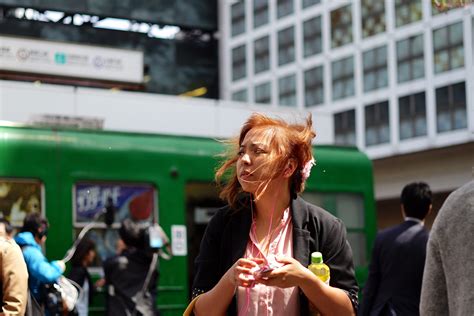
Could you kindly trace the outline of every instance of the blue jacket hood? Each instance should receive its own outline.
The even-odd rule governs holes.
[[[22,232],[18,234],[17,234],[15,238],[14,238],[16,242],[20,247],[27,246],[32,246],[36,248],[41,249],[40,245],[38,245],[34,238],[33,234],[30,232]]]

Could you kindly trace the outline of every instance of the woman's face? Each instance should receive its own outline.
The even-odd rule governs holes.
[[[269,151],[268,141],[263,137],[261,132],[251,129],[246,135],[240,146],[238,154],[239,155],[236,166],[237,176],[238,180],[244,191],[251,193],[255,193],[262,181],[266,180],[262,171],[265,163],[267,162]]]

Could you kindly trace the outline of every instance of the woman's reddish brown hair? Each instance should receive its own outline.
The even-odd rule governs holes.
[[[312,128],[312,118],[311,114],[307,117],[305,124],[290,124],[281,119],[271,118],[265,115],[258,113],[253,113],[244,124],[238,136],[225,142],[229,145],[227,152],[223,154],[224,158],[222,163],[218,168],[215,175],[216,182],[223,187],[219,196],[228,202],[231,207],[236,207],[237,200],[243,191],[236,174],[236,163],[239,157],[238,155],[239,149],[245,137],[250,130],[253,130],[267,140],[269,151],[267,161],[264,165],[262,171],[263,177],[259,186],[260,190],[257,197],[261,195],[270,181],[283,173],[290,160],[293,160],[296,164],[296,168],[290,180],[290,188],[292,197],[295,198],[297,194],[303,192],[305,184],[301,172],[306,163],[312,159],[312,150],[311,143],[316,134],[314,132]]]

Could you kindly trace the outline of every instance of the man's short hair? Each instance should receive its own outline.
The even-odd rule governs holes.
[[[145,249],[147,244],[147,228],[150,224],[135,221],[129,218],[127,218],[121,222],[121,225],[119,231],[119,235],[126,245],[140,249]]]
[[[405,186],[402,191],[401,196],[401,202],[404,208],[405,215],[408,217],[413,217],[422,220],[425,218],[429,211],[432,203],[432,193],[430,188],[427,183],[421,182],[414,182]]]

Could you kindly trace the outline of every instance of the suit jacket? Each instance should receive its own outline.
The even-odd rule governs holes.
[[[428,233],[424,227],[415,221],[408,220],[400,224],[382,231],[377,235],[373,249],[372,260],[369,267],[369,276],[363,291],[363,298],[359,315],[369,315],[373,316],[384,315],[392,315],[387,312],[391,309],[398,315],[419,315],[419,306],[422,280],[426,254],[426,246],[428,238]]]
[[[322,252],[325,262],[331,269],[330,285],[344,290],[348,295],[355,309],[357,309],[358,303],[357,295],[358,287],[355,277],[352,255],[352,251],[346,239],[346,232],[343,222],[321,208],[310,204],[299,197],[292,201],[290,209],[292,217],[293,229],[293,256],[304,266],[309,266],[311,253],[317,251]],[[211,290],[225,273],[239,258],[243,257],[248,241],[252,218],[251,219],[250,200],[237,210],[226,207],[219,210],[213,217],[208,225],[200,246],[200,252],[195,262],[195,278],[193,284],[193,297],[201,293]],[[301,315],[308,315],[308,301],[300,290],[300,297]],[[235,296],[228,310],[227,315],[238,315]]]

